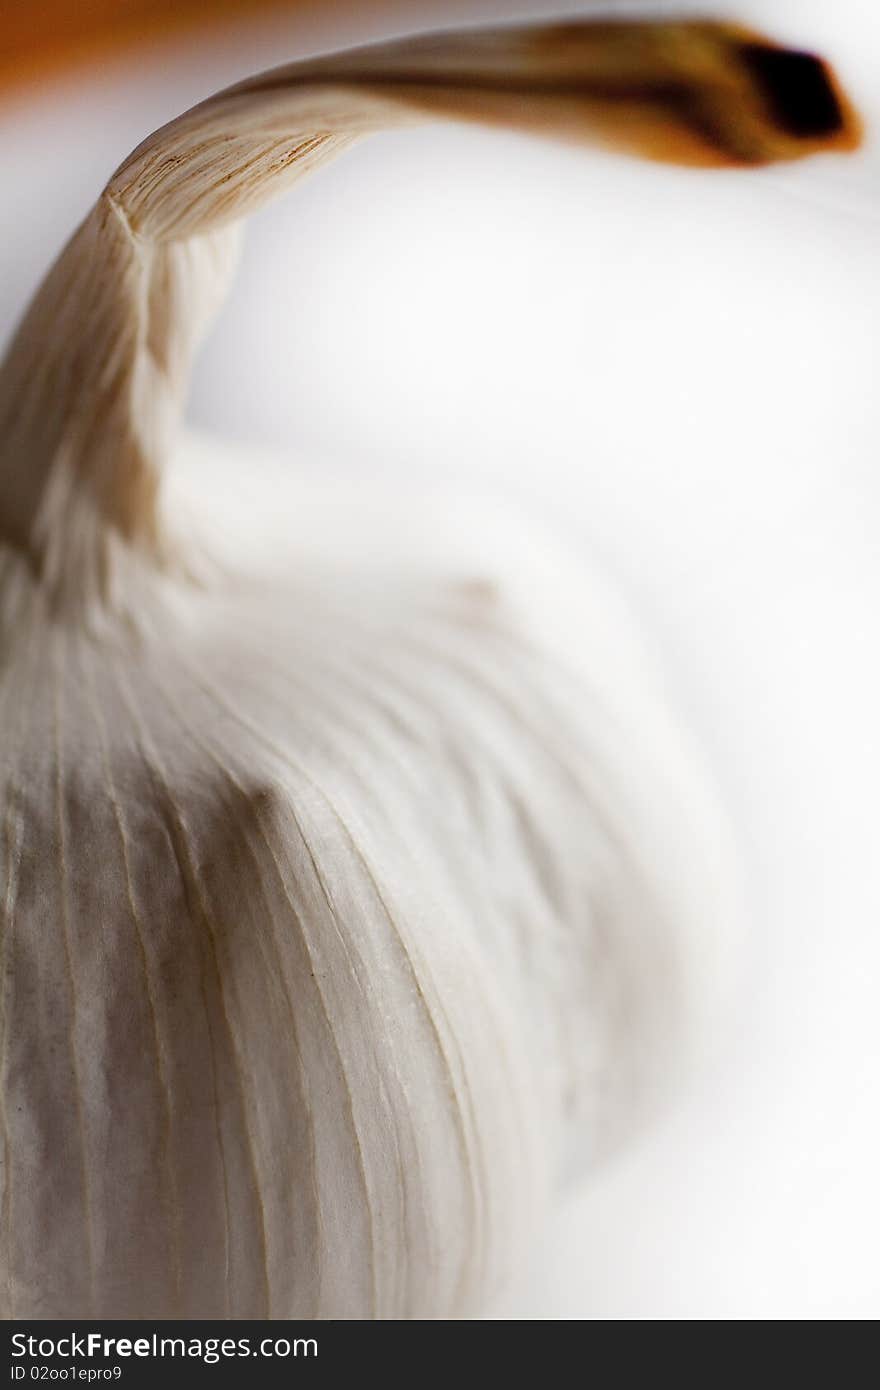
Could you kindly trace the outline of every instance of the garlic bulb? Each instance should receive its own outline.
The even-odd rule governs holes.
[[[478,1311],[524,1254],[554,1186],[611,1148],[654,1103],[724,990],[736,936],[734,877],[723,821],[617,604],[556,542],[478,498],[303,485],[290,471],[177,433],[191,356],[233,269],[239,219],[283,187],[374,129],[436,117],[475,119],[607,142],[654,159],[748,165],[856,144],[857,119],[824,66],[729,25],[630,22],[446,34],[311,61],[259,76],[203,104],[148,139],[119,169],[39,290],[0,370],[0,768],[2,772],[2,1303],[6,1317],[150,1317],[448,1318]]]

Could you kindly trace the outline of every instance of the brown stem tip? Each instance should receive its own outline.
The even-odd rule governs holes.
[[[783,49],[757,44],[745,44],[740,51],[741,59],[758,84],[780,127],[795,138],[817,138],[833,136],[843,132],[846,126],[846,117],[829,69],[820,58],[810,53]]]

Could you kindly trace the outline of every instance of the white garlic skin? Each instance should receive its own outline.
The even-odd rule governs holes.
[[[619,606],[531,527],[499,517],[493,504],[299,484],[294,470],[191,441],[173,467],[172,512],[185,516],[189,496],[215,567],[205,582],[143,595],[141,626],[95,633],[39,615],[40,595],[8,644],[0,684],[4,819],[2,1292],[6,1317],[452,1318],[478,1312],[521,1260],[554,1184],[609,1147],[654,1101],[728,977],[738,909],[722,819],[669,722]]]

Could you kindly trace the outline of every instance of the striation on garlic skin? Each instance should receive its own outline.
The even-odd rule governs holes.
[[[478,498],[319,488],[216,444],[176,436],[192,354],[229,277],[242,215],[371,129],[438,116],[498,121],[688,163],[749,164],[856,144],[857,120],[824,67],[792,54],[784,94],[754,57],[766,41],[729,25],[630,22],[431,36],[280,69],[216,97],[153,136],[121,167],[42,285],[0,371],[0,903],[2,911],[0,1306],[7,1317],[454,1318],[478,1311],[525,1254],[554,1188],[614,1146],[654,1106],[723,994],[736,935],[735,877],[722,820],[616,601],[554,540]]]

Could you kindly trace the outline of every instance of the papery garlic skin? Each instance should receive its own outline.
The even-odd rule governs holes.
[[[608,1145],[669,1078],[693,1008],[711,1007],[733,936],[730,864],[719,816],[655,702],[653,680],[628,643],[623,616],[529,528],[433,499],[309,495],[288,468],[267,486],[261,568],[245,559],[136,642],[98,640],[67,626],[31,626],[6,697],[30,725],[3,754],[16,793],[7,827],[15,870],[7,885],[6,1119],[10,1164],[6,1197],[13,1314],[132,1316],[456,1317],[479,1306],[521,1260],[554,1182]],[[243,458],[228,476],[227,514],[234,520],[247,467]],[[279,518],[284,518],[285,566],[267,566]],[[224,477],[211,450],[213,505],[220,511]],[[180,459],[174,480],[183,510],[187,469]]]
[[[260,120],[290,115],[286,74],[260,79],[170,126],[128,161],[48,278],[0,374],[3,551],[0,555],[0,777],[5,788],[3,819],[1,1300],[6,1317],[458,1318],[480,1310],[522,1259],[555,1186],[609,1149],[655,1105],[733,976],[738,913],[733,860],[721,814],[673,722],[619,604],[532,525],[500,517],[495,502],[305,487],[292,469],[173,437],[194,340],[227,276],[235,231],[219,224],[248,208],[274,176],[271,149],[251,146]],[[531,51],[521,34],[505,49],[472,35],[443,39],[444,83],[418,100],[472,115],[473,89],[449,74],[524,61]],[[340,133],[407,105],[401,96],[359,94],[352,112],[334,90],[307,96],[303,121],[338,109]],[[197,131],[219,142],[232,109],[240,180],[223,186]],[[91,337],[73,327],[85,305],[95,314]],[[537,34],[542,64],[563,51]],[[292,146],[307,163],[317,144]],[[174,453],[167,485],[158,469]]]

